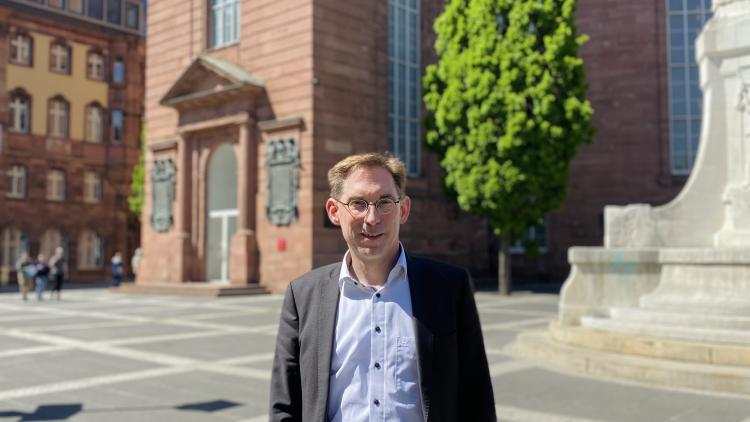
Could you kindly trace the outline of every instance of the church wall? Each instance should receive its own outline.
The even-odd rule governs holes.
[[[315,5],[314,45],[315,74],[319,82],[315,87],[315,133],[316,139],[314,231],[314,266],[321,265],[340,260],[346,248],[339,229],[325,225],[326,218],[323,204],[328,197],[327,171],[336,162],[352,153],[388,150],[388,2],[349,3],[345,4],[332,0],[316,0]],[[408,222],[401,227],[401,238],[407,250],[411,253],[429,256],[471,269],[476,274],[485,274],[489,269],[486,225],[480,220],[461,211],[445,197],[442,187],[441,172],[434,155],[421,146],[420,174],[416,177],[408,177],[406,193],[412,197],[412,214]],[[421,5],[421,61],[423,68],[435,60],[432,21],[442,9],[442,1],[422,0]]]

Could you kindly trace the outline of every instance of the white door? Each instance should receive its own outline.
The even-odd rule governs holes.
[[[206,258],[207,280],[220,281],[228,281],[230,272],[231,237],[236,233],[238,212],[237,207],[237,166],[233,148],[228,144],[224,144],[214,151],[209,161],[207,183],[207,221]]]
[[[209,215],[208,246],[207,250],[209,255],[208,266],[208,279],[225,281],[229,279],[229,268],[230,246],[231,236],[235,233],[238,213],[236,209],[231,210],[223,210],[211,211]]]

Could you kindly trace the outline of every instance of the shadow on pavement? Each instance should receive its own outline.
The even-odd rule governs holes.
[[[82,404],[79,403],[75,404],[67,404],[45,405],[38,406],[36,410],[32,413],[28,413],[13,411],[0,411],[0,418],[9,417],[21,417],[20,421],[42,421],[65,420],[78,413],[82,410]]]
[[[206,402],[190,403],[176,406],[128,407],[105,408],[89,409],[83,410],[83,406],[81,403],[67,404],[41,405],[32,413],[28,413],[16,411],[4,411],[0,410],[0,418],[20,417],[19,422],[34,421],[56,421],[65,420],[79,413],[118,413],[173,409],[188,411],[196,411],[208,413],[218,411],[242,405],[240,403],[223,400],[214,400]]]

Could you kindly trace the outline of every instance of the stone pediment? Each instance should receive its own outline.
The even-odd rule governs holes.
[[[264,83],[241,67],[225,60],[201,54],[187,68],[177,79],[160,101],[161,105],[179,108],[205,106],[225,101],[228,99],[242,95],[260,93],[264,88]]]

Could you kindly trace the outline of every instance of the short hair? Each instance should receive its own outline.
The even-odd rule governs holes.
[[[392,176],[400,198],[405,195],[406,187],[406,167],[403,161],[387,152],[385,153],[369,152],[350,156],[336,163],[328,172],[328,179],[331,197],[338,199],[343,191],[343,184],[347,177],[354,171],[362,168],[381,167],[387,170]]]

